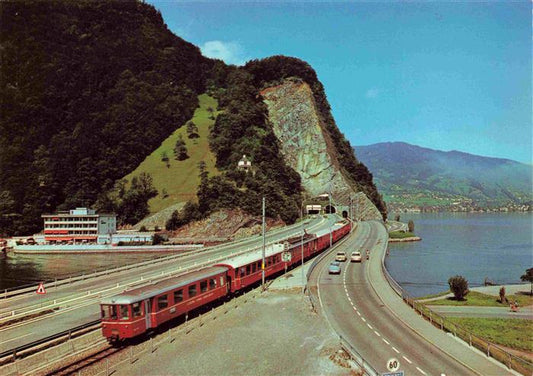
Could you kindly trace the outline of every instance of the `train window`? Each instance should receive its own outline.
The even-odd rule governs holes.
[[[223,286],[224,284],[224,278],[222,275],[220,278],[220,285]]]
[[[256,271],[256,263],[255,263],[251,265],[252,269],[252,273],[255,273]]]
[[[189,297],[194,297],[197,293],[197,286],[195,285],[190,285],[188,289]]]
[[[209,278],[209,289],[213,289],[216,288],[216,280],[215,278],[211,278],[210,280]]]
[[[183,301],[183,289],[179,289],[181,290],[174,291],[174,303],[177,303]]]
[[[129,318],[129,309],[128,305],[120,305],[120,319],[123,320],[128,320]]]
[[[110,311],[110,306],[108,305],[102,305],[101,308],[101,315],[102,319],[109,319],[111,318],[109,313]]]
[[[117,311],[117,307],[114,305],[109,306],[111,307],[111,319],[116,320],[118,318]]]
[[[132,304],[133,317],[138,317],[143,316],[143,313],[141,309],[141,303],[139,302]]]
[[[208,284],[206,280],[200,282],[200,289],[202,293],[207,291],[207,286]]]
[[[240,272],[240,277],[243,277],[245,275],[246,271],[245,267],[241,267]]]
[[[168,307],[168,297],[169,296],[165,295],[157,298],[158,310],[161,310]]]
[[[257,269],[259,270],[263,269],[261,268],[262,264],[262,261],[258,261],[257,264]]]
[[[251,265],[247,265],[246,268],[246,273],[248,276],[251,272]]]

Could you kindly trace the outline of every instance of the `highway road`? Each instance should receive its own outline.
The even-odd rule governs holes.
[[[129,286],[145,284],[150,280],[167,277],[168,273],[181,274],[183,269],[201,267],[215,263],[217,258],[223,258],[236,252],[242,252],[262,244],[261,237],[256,236],[247,240],[230,245],[222,245],[209,250],[193,251],[178,258],[172,257],[168,261],[125,271],[52,288],[48,288],[46,296],[39,295],[32,293],[16,296],[0,301],[0,314],[6,315],[11,311],[28,311],[52,304],[56,299],[56,304],[62,307],[56,312],[0,327],[0,352],[15,348],[89,322],[99,318],[99,302],[101,298],[113,295],[124,290]],[[339,218],[332,215],[327,219],[320,217],[304,222],[307,231],[311,232],[329,228]],[[275,242],[285,238],[290,235],[301,231],[302,226],[298,225],[267,233],[267,242]]]
[[[359,250],[363,255],[367,249],[371,250],[370,260],[359,263],[343,262],[341,275],[328,275],[327,267],[334,257],[333,253],[321,261],[311,276],[311,284],[317,284],[317,292],[324,313],[334,330],[343,337],[380,373],[389,372],[386,364],[388,360],[394,358],[398,360],[405,375],[505,375],[510,373],[503,367],[454,339],[450,339],[455,351],[468,355],[460,360],[454,352],[453,357],[441,350],[441,345],[447,349],[450,345],[447,341],[448,337],[428,323],[436,332],[426,332],[419,334],[409,327],[401,317],[409,315],[409,311],[402,311],[406,306],[399,297],[396,301],[387,298],[381,291],[392,290],[389,286],[385,286],[380,278],[375,277],[374,273],[381,273],[381,257],[385,251],[387,235],[383,226],[377,222],[363,222],[344,244],[336,250],[344,250],[348,255],[355,250]],[[426,340],[429,336],[435,345]],[[423,320],[419,316],[413,319]],[[443,337],[435,336],[437,332]]]

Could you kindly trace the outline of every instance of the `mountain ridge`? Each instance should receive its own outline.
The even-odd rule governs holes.
[[[422,147],[404,142],[385,142],[369,145],[360,145],[355,147],[357,157],[368,166],[387,202],[393,208],[405,208],[425,210],[459,210],[463,211],[504,208],[515,210],[530,210],[532,198],[531,192],[532,166],[505,158],[486,157],[455,150],[445,151]]]

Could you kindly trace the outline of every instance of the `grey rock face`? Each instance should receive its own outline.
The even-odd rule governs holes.
[[[353,186],[339,168],[340,165],[335,155],[335,149],[328,135],[324,130],[316,109],[312,91],[308,84],[294,80],[286,80],[283,84],[263,90],[262,95],[268,108],[269,116],[275,134],[280,141],[282,154],[289,166],[299,173],[302,179],[302,184],[311,198],[331,191],[332,197],[337,206],[348,208],[351,201],[353,209],[359,211],[361,219],[381,219],[381,214],[364,194],[355,190]]]

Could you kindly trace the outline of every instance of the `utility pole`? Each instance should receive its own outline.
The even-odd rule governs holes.
[[[262,289],[264,292],[265,288],[265,198],[263,195],[262,202]]]
[[[304,202],[302,202],[301,211],[301,224],[302,228],[301,243],[301,260],[302,278],[302,282],[303,286],[302,289],[302,293],[305,292],[306,283],[305,279],[304,266],[304,248],[303,244],[304,240],[304,232],[305,232],[303,220],[303,206]]]
[[[329,200],[329,214],[333,213],[332,212],[331,199],[331,181],[330,179],[329,192],[328,196]],[[332,246],[332,236],[331,225],[331,221],[330,224],[330,229],[329,233],[330,237],[330,249]]]

